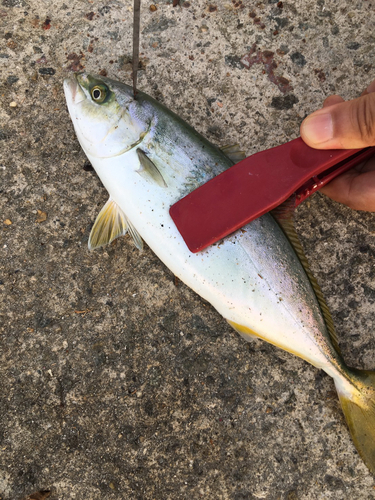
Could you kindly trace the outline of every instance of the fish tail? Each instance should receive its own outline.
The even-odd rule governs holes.
[[[346,385],[345,389],[338,380],[334,380],[344,415],[347,423],[354,443],[361,457],[371,472],[375,474],[375,371],[366,371],[350,369],[349,373],[353,379],[350,391]]]

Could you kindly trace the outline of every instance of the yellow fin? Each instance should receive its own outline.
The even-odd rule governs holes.
[[[293,196],[271,211],[272,216],[276,219],[295,251],[302,265],[311,284],[317,298],[332,344],[336,351],[340,354],[340,349],[337,335],[331,315],[319,285],[312,273],[307,259],[294,226],[293,214],[294,212],[294,198]]]
[[[143,249],[143,242],[142,238],[129,220],[129,219],[126,218],[126,220],[128,228],[129,233],[132,237],[135,245],[138,250],[142,251]]]
[[[90,234],[88,243],[89,251],[111,243],[112,241],[120,236],[125,235],[128,230],[131,235],[138,249],[142,250],[143,246],[142,240],[138,233],[127,218],[122,210],[115,201],[110,198],[109,199],[98,215]]]
[[[231,327],[235,329],[246,341],[250,341],[254,338],[261,338],[254,331],[249,328],[229,320],[227,320],[227,321]]]
[[[299,353],[294,351],[292,348],[289,348],[284,345],[279,345],[279,344],[268,339],[257,333],[253,330],[245,326],[231,321],[227,319],[227,321],[246,341],[250,341],[253,338],[259,338],[277,347],[298,357],[302,357]]]
[[[126,234],[128,228],[125,215],[119,206],[110,198],[109,199],[98,215],[90,234],[88,245],[90,250],[95,249],[110,243],[119,236]]]
[[[241,161],[246,158],[245,152],[241,150],[240,151],[240,147],[237,143],[233,145],[226,145],[220,148],[220,149],[229,159],[233,161],[233,163],[237,163]]]
[[[353,377],[353,384],[357,390],[351,398],[347,393],[341,393],[338,383],[336,385],[341,405],[355,446],[364,462],[371,472],[375,474],[375,371],[363,371],[351,369],[348,371]]]
[[[158,169],[151,159],[147,155],[144,151],[139,148],[136,150],[141,166],[141,168],[137,172],[146,179],[155,181],[159,186],[164,187],[168,187],[163,177]]]

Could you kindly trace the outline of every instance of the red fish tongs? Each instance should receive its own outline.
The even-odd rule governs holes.
[[[243,160],[198,188],[170,207],[170,214],[189,249],[195,253],[220,240],[224,237],[276,207],[295,193],[295,207],[313,193],[339,175],[375,154],[375,147],[352,150],[322,150],[312,149],[303,142],[300,137],[287,143],[255,154]]]

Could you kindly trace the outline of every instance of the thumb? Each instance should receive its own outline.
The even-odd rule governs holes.
[[[328,106],[315,112],[310,115],[302,122],[300,131],[302,139],[311,147],[319,149],[351,149],[362,148],[375,145],[375,92],[370,92],[356,99]]]

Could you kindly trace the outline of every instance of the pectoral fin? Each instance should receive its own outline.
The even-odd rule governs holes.
[[[155,182],[162,187],[166,187],[167,185],[163,177],[156,166],[150,158],[146,154],[144,151],[138,148],[136,151],[141,165],[141,168],[137,172],[147,180]]]
[[[122,210],[115,201],[110,198],[109,199],[98,215],[90,234],[88,243],[89,251],[111,243],[114,240],[120,236],[125,235],[128,230],[134,240],[136,247],[140,250],[144,249],[142,239]]]

